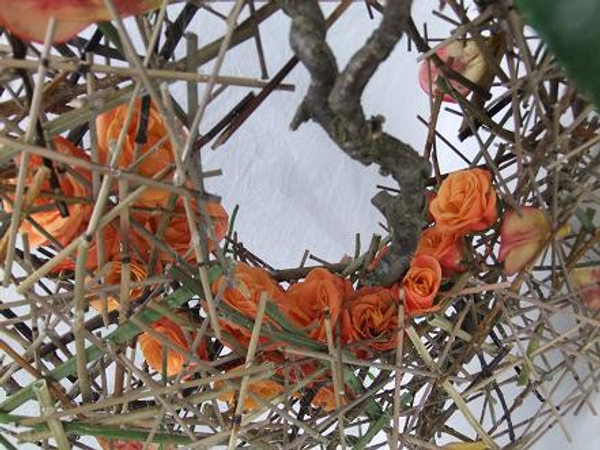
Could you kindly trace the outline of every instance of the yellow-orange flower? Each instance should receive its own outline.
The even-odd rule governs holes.
[[[481,231],[487,229],[497,220],[497,195],[492,185],[491,172],[480,169],[470,169],[452,173],[442,182],[436,198],[430,203],[430,211],[435,219],[438,229],[447,229],[458,235],[475,231]]]
[[[551,227],[543,211],[535,207],[528,206],[520,208],[520,211],[508,210],[503,216],[501,222],[501,232],[499,261],[504,263],[504,274],[508,276],[513,275],[526,267],[539,253],[549,236],[551,231]]]
[[[361,289],[350,295],[347,307],[349,318],[350,330],[342,325],[342,332],[347,342],[367,340],[366,345],[375,352],[388,350],[396,347],[398,326],[397,319],[398,311],[397,304],[392,295],[390,289],[379,287],[370,287]],[[358,354],[363,357],[369,356],[363,351]]]
[[[250,382],[248,386],[248,393],[245,398],[243,410],[247,412],[257,410],[261,408],[261,405],[248,394],[251,393],[269,402],[284,392],[284,387],[280,384],[272,380],[263,379],[258,381]],[[237,399],[236,391],[228,390],[220,395],[219,395],[218,399],[227,403],[230,407],[234,407]],[[226,389],[225,382],[221,381],[215,382],[215,390],[221,390]]]
[[[266,293],[269,298],[279,303],[283,297],[284,293],[283,289],[271,278],[267,271],[261,268],[251,267],[242,262],[238,262],[235,268],[234,279],[235,283],[233,287],[224,290],[223,295],[223,301],[236,310],[249,318],[254,319],[258,310],[258,306],[262,293]],[[251,330],[226,319],[221,319],[219,322],[220,327],[237,341],[243,345],[247,346],[250,340]],[[212,290],[215,295],[219,292],[219,287],[221,283],[225,283],[225,279],[222,277],[212,285]]]
[[[427,255],[422,254],[414,256],[409,269],[403,280],[404,296],[404,302],[407,315],[415,315],[437,310],[433,305],[433,301],[439,289],[442,276],[441,267],[436,259]]]
[[[107,267],[104,272],[104,285],[120,285],[123,266],[122,261],[112,261],[107,263]],[[145,280],[148,274],[148,270],[145,264],[135,260],[130,261],[130,278],[132,282],[139,282]],[[115,310],[119,307],[119,295],[114,293],[108,294],[108,312]],[[130,301],[135,302],[143,292],[143,287],[133,287],[129,293]],[[90,301],[90,306],[100,313],[104,307],[102,298],[95,298]],[[157,272],[161,269],[157,267]]]
[[[448,64],[450,68],[474,83],[478,84],[487,72],[487,64],[476,43],[472,40],[462,41],[457,40],[439,49],[436,53],[439,58]],[[436,80],[439,75],[437,68],[428,58],[420,64],[418,75],[420,86],[426,93],[431,94],[430,89],[430,85],[434,94],[439,93],[439,89],[436,84]],[[469,94],[470,88],[463,85],[459,82],[455,80],[449,80],[450,84],[459,92],[464,96]],[[443,100],[449,102],[455,102],[454,98],[449,94],[445,94]]]
[[[596,266],[597,267],[586,267],[576,268],[570,271],[570,276],[574,287],[578,292],[585,305],[592,311],[600,311],[600,267]]]
[[[343,315],[342,307],[346,298],[352,291],[352,287],[348,281],[338,277],[323,268],[316,268],[311,271],[303,282],[296,283],[288,289],[285,301],[281,306],[282,312],[295,324],[300,328],[304,329],[311,338],[322,342],[326,342],[326,334],[324,318],[325,309],[329,307],[332,330]]]
[[[176,350],[169,348],[165,348],[162,342],[150,333],[144,332],[139,336],[138,341],[145,360],[152,369],[158,372],[162,373],[163,369],[163,355],[166,350],[166,372],[167,376],[173,376],[178,374],[183,368],[184,364],[188,361],[190,352],[190,346],[181,327],[166,317],[163,317],[152,324],[153,331],[163,336],[165,340],[180,350]],[[203,338],[197,348],[197,354],[200,359],[208,360],[208,354],[206,346],[206,340]],[[195,333],[190,333],[191,344],[195,337]]]
[[[431,256],[439,262],[444,276],[449,276],[466,270],[461,264],[462,256],[462,244],[459,238],[451,230],[445,229],[440,229],[435,226],[423,231],[420,238],[415,254],[423,254]]]
[[[44,42],[44,38],[50,17],[55,17],[58,21],[52,43],[63,43],[94,22],[110,21],[112,18],[103,0],[21,0],[14,2],[6,0],[0,0],[0,25],[6,27],[12,32],[23,39],[40,43]],[[118,13],[122,16],[137,14],[159,7],[161,2],[157,0],[113,0]]]

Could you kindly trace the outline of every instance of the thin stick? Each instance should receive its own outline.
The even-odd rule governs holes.
[[[264,316],[266,306],[268,299],[267,293],[263,292],[260,298],[255,321],[248,347],[244,369],[249,370],[252,366],[258,345]],[[228,450],[234,450],[236,445],[237,437],[240,430],[246,397],[250,379],[249,375],[244,375],[241,384],[232,427],[228,446]]]

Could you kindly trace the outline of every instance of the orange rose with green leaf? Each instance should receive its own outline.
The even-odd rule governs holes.
[[[284,291],[271,277],[265,269],[250,266],[242,262],[237,262],[235,268],[233,276],[233,286],[227,286],[225,277],[221,277],[212,286],[212,291],[215,296],[223,289],[223,301],[235,310],[253,321],[256,317],[261,295],[265,294],[277,304],[283,301]],[[237,342],[244,346],[249,345],[252,330],[236,323],[230,319],[219,319],[219,326]],[[265,317],[266,322],[271,320]]]

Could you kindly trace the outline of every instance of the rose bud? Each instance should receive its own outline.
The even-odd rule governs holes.
[[[584,304],[592,311],[600,311],[600,267],[596,266],[597,267],[591,267],[577,268],[570,271],[571,280],[575,289],[577,289],[578,293],[582,299]]]
[[[0,0],[0,24],[24,40],[43,43],[50,18],[54,17],[58,20],[52,44],[63,43],[84,29],[92,23],[110,21],[112,17],[105,5],[104,0],[22,0],[16,1]],[[142,13],[159,7],[161,2],[157,0],[113,0],[116,9],[120,16],[128,16]]]
[[[442,275],[441,267],[436,259],[427,255],[422,254],[414,256],[410,268],[405,276],[403,281],[404,295],[404,303],[407,315],[416,315],[434,311],[438,308],[433,306],[433,301],[440,287]]]
[[[501,221],[501,229],[499,261],[504,263],[504,268],[503,273],[508,276],[511,276],[525,268],[537,256],[549,237],[551,229],[543,211],[535,207],[527,206],[521,208],[519,211],[511,209],[504,214]]]
[[[457,40],[437,50],[436,55],[454,71],[477,85],[487,72],[487,66],[484,58],[475,42],[470,40],[465,42]],[[420,87],[428,94],[432,95],[431,88],[434,95],[441,94],[436,83],[440,71],[428,58],[420,64],[418,76]],[[464,96],[470,94],[470,88],[463,85],[458,80],[448,80],[454,89]],[[449,94],[445,94],[443,100],[449,102],[455,102],[454,98]]]

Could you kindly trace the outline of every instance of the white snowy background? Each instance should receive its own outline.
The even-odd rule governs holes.
[[[365,167],[349,158],[332,143],[317,125],[308,122],[295,132],[289,131],[289,123],[308,86],[308,73],[299,65],[284,82],[296,85],[295,93],[276,91],[225,145],[214,152],[207,146],[203,151],[204,170],[221,169],[223,176],[207,180],[207,189],[222,197],[224,207],[231,212],[237,203],[240,207],[235,227],[239,237],[249,249],[276,268],[295,267],[306,249],[327,261],[337,261],[354,250],[355,234],[360,233],[363,246],[367,246],[373,233],[382,233],[377,223],[383,219],[370,202],[378,184],[394,185],[379,175],[375,167]],[[426,137],[426,127],[417,120],[417,115],[429,119],[429,98],[420,89],[417,80],[417,54],[408,52],[404,39],[369,84],[363,102],[367,115],[382,114],[386,117],[385,129],[422,152]],[[369,19],[364,3],[356,2],[331,29],[327,40],[335,50],[340,66],[362,45],[378,21]],[[558,426],[548,434],[533,448],[551,450],[565,449],[592,450],[600,449],[600,420],[583,408],[579,416],[565,419],[574,442],[569,448]],[[279,12],[260,26],[271,76],[293,55],[288,44],[289,21],[283,13]],[[221,75],[260,76],[254,41],[248,42],[228,52]],[[248,91],[243,88],[228,88],[207,110],[201,132],[206,132]],[[450,29],[443,21],[432,16],[429,11],[438,6],[438,1],[416,1],[413,9],[416,24],[428,22],[430,36],[445,37]],[[193,21],[203,45],[224,33],[224,22],[203,12]],[[442,143],[437,143],[442,172],[464,168],[463,163]],[[454,142],[459,119],[447,113],[441,116],[439,131]],[[171,86],[176,98],[185,103],[186,84],[181,83]],[[477,149],[465,144],[457,144],[467,157],[475,156]],[[224,12],[231,8],[232,2],[211,5]],[[15,294],[1,289],[2,300],[9,300]],[[20,413],[37,414],[36,407],[20,409]],[[335,4],[324,4],[324,11],[331,11]],[[211,64],[200,69],[210,74]],[[600,398],[596,394],[595,403],[600,405]],[[33,447],[24,445],[23,450]]]

